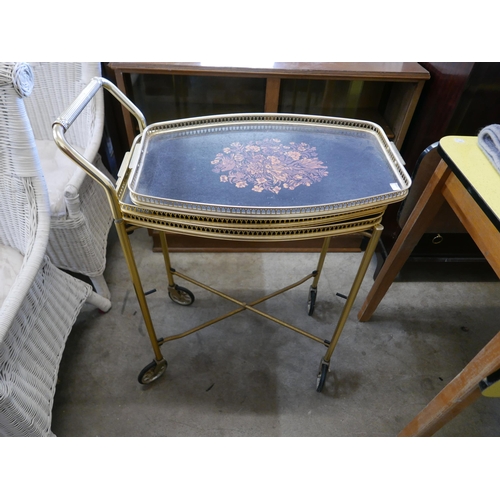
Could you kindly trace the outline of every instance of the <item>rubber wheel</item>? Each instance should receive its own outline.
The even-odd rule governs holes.
[[[312,316],[314,311],[317,294],[317,289],[311,287],[309,291],[309,293],[307,305],[308,315]]]
[[[166,370],[167,366],[167,362],[164,358],[162,361],[158,363],[155,360],[142,369],[139,374],[138,379],[139,383],[144,385],[149,384],[156,380],[163,375]]]
[[[329,365],[324,363],[322,363],[320,367],[320,370],[317,377],[317,385],[316,390],[317,392],[321,392],[323,388],[326,381],[327,376],[329,369]]]
[[[190,306],[194,302],[195,298],[192,292],[187,289],[177,285],[175,285],[175,289],[168,290],[168,294],[171,300],[176,303],[183,306]]]

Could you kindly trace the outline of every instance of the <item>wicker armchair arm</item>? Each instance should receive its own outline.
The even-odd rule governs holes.
[[[92,135],[89,142],[86,146],[83,156],[93,162],[99,150],[101,144],[104,128],[104,100],[102,91],[98,91],[94,96],[96,103],[97,112],[95,114],[95,118],[93,126]],[[81,168],[78,168],[68,182],[67,189],[70,192],[74,190],[79,191],[87,175]]]
[[[16,92],[21,98],[28,97],[32,92],[34,85],[34,76],[31,68],[28,64],[23,62],[13,63],[5,62],[7,63],[0,63],[0,86],[5,87],[12,86]]]
[[[36,153],[36,146],[22,98],[29,95],[33,87],[33,74],[30,66],[25,63],[0,63],[0,96],[4,106],[5,120],[1,125],[9,127],[10,133],[4,145],[6,149],[11,149],[16,154],[4,156],[5,173],[2,168],[2,175],[22,178],[23,189],[19,193],[19,202],[26,207],[25,212],[26,219],[21,226],[27,228],[26,239],[23,244],[24,248],[17,247],[24,255],[22,267],[1,308],[0,321],[0,343],[8,330],[33,282],[44,259],[49,235],[50,219],[47,188],[41,180],[43,176]],[[6,219],[1,223],[19,226],[20,221]]]

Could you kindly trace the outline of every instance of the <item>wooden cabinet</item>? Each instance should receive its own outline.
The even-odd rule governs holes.
[[[168,62],[160,63],[112,62],[107,64],[105,73],[143,112],[148,123],[197,116],[242,112],[275,112],[322,115],[363,119],[378,123],[398,148],[402,146],[424,85],[430,73],[417,63],[312,63],[308,62],[288,63],[264,63],[257,68],[235,63],[221,64]],[[255,244],[251,247],[247,243],[210,241],[173,235],[169,240],[173,250],[276,251],[316,251],[321,242],[298,242],[294,244]],[[129,146],[138,132],[135,122],[128,111],[123,109],[123,129]],[[335,238],[333,244],[335,249],[357,250],[360,246],[360,237]]]
[[[261,67],[248,67],[235,65],[219,66],[202,63],[130,63],[112,62],[107,65],[113,72],[117,86],[133,100],[144,113],[148,123],[165,120],[231,112],[283,112],[313,114],[365,119],[375,121],[384,127],[388,135],[399,148],[402,144],[424,84],[429,77],[428,71],[416,63],[270,63]],[[123,112],[129,142],[133,139],[137,132],[128,112]]]
[[[482,128],[493,123],[500,123],[500,63],[446,62],[424,62],[419,63],[428,70],[431,76],[422,93],[404,142],[400,151],[406,162],[406,167],[411,176],[420,153],[431,144],[448,135],[459,135],[472,136],[477,135]],[[436,239],[436,233],[426,233],[414,250],[409,260],[416,262],[481,262],[485,259],[470,236],[465,231],[460,233],[446,232]],[[401,229],[397,223],[397,206],[389,206],[383,221],[385,229],[382,237],[382,241],[387,251],[391,249]]]

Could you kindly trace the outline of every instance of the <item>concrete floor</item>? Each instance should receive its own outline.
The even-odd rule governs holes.
[[[394,436],[462,369],[499,329],[498,304],[500,285],[489,270],[465,275],[466,265],[450,274],[442,265],[438,271],[427,267],[405,268],[369,322],[359,323],[356,315],[371,286],[374,267],[372,263],[333,356],[330,373],[322,393],[315,392],[317,367],[326,349],[322,345],[252,313],[243,312],[185,338],[165,344],[161,349],[169,364],[166,373],[150,386],[137,383],[138,372],[154,358],[120,247],[112,230],[110,238],[106,276],[112,294],[113,308],[105,315],[86,305],[72,331],[61,364],[53,412],[53,432],[61,436]],[[220,253],[216,254],[172,253],[172,264],[177,270],[243,300],[249,302],[305,276],[316,267],[317,256],[309,253]],[[158,289],[147,298],[158,337],[182,332],[235,307],[231,303],[179,280],[179,284],[190,288],[197,298],[191,307],[178,306],[168,299],[162,256],[151,251],[151,240],[144,229],[130,236],[145,290]],[[344,300],[335,293],[347,294],[362,254],[358,253],[329,253],[321,279],[314,317],[307,316],[306,306],[309,282],[258,306],[262,309],[322,338],[330,338]],[[437,436],[500,436],[500,400],[481,398],[438,432]]]

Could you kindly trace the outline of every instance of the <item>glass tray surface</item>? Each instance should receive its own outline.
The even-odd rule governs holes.
[[[165,128],[159,123],[145,129],[139,158],[129,182],[131,197],[137,205],[187,205],[205,209],[204,205],[227,207],[233,212],[239,208],[248,209],[291,208],[325,206],[356,200],[370,200],[381,195],[407,190],[410,181],[401,175],[402,167],[390,153],[383,132],[357,127],[359,121],[340,126],[319,123],[243,121],[241,116],[239,121]]]

